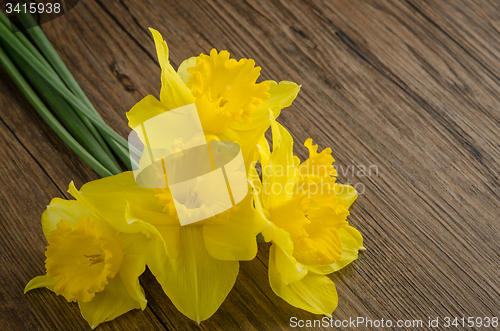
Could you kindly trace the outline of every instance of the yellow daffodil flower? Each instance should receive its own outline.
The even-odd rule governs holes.
[[[330,315],[336,308],[338,301],[335,285],[326,275],[342,268],[357,258],[359,250],[363,250],[362,237],[359,232],[348,224],[346,219],[349,214],[348,209],[358,195],[352,186],[335,184],[336,173],[330,148],[318,153],[316,147],[309,138],[305,144],[310,154],[308,159],[301,164],[299,159],[293,155],[293,141],[289,133],[276,122],[272,122],[273,150],[270,155],[264,154],[261,160],[262,170],[262,184],[255,171],[251,180],[258,195],[256,206],[268,221],[270,226],[262,232],[265,240],[273,242],[270,250],[269,273],[270,284],[274,292],[293,306],[304,309],[313,313]]]
[[[255,236],[268,225],[255,210],[251,194],[230,210],[199,222],[181,227],[177,218],[169,189],[148,189],[137,185],[131,172],[121,174],[85,184],[81,189],[82,195],[78,198],[84,205],[91,204],[101,217],[113,220],[112,224],[117,230],[127,233],[143,232],[152,239],[147,249],[147,264],[175,306],[188,317],[199,322],[208,318],[217,310],[233,286],[238,273],[239,261],[253,259],[258,251]],[[130,128],[134,128],[153,117],[173,109],[195,103],[207,140],[231,141],[240,144],[245,161],[248,165],[256,156],[257,143],[262,139],[272,119],[276,118],[282,109],[290,105],[298,92],[299,86],[291,82],[276,83],[271,81],[256,83],[260,70],[253,61],[245,59],[238,61],[230,59],[227,51],[211,51],[209,55],[204,55],[184,61],[176,73],[169,61],[167,45],[159,33],[151,29],[155,41],[158,58],[162,71],[160,101],[150,95],[144,98],[127,113]],[[196,206],[196,195],[192,194],[183,202],[186,209]]]
[[[93,213],[93,208],[86,208],[79,201],[54,198],[42,216],[42,228],[48,243],[46,254],[46,275],[36,277],[29,282],[25,289],[25,293],[36,288],[45,287],[62,296],[69,302],[78,302],[82,315],[93,329],[102,322],[111,320],[133,309],[145,309],[147,303],[143,290],[139,284],[138,277],[144,272],[146,263],[145,252],[148,240],[143,234],[134,234],[120,233],[108,224],[105,220],[98,217]],[[76,198],[79,194],[71,183],[70,191]]]
[[[150,189],[136,185],[132,171],[117,175],[90,182],[82,186],[81,195],[76,198],[85,205],[90,204],[102,218],[111,220],[111,224],[118,230],[125,233],[143,232],[152,239],[147,248],[147,265],[162,286],[165,292],[179,310],[190,318],[198,322],[207,319],[216,311],[228,294],[235,282],[239,267],[239,260],[252,260],[257,252],[257,245],[255,236],[268,225],[255,211],[251,194],[233,208],[222,213],[193,224],[181,226],[172,206],[172,199],[167,189]]]
[[[185,60],[179,67],[177,73],[169,62],[167,45],[158,31],[151,29],[156,46],[158,59],[161,67],[161,84],[160,101],[150,94],[133,107],[127,114],[129,125],[133,129],[150,118],[165,112],[188,104],[195,103],[198,111],[202,126],[208,140],[216,140],[236,142],[241,146],[244,160],[247,165],[255,159],[256,145],[270,125],[270,120],[278,117],[282,109],[288,107],[295,98],[300,88],[296,83],[285,81],[278,83],[272,81],[256,82],[260,74],[260,67],[255,67],[255,62],[250,59],[242,59],[238,61],[229,58],[229,52],[225,51],[217,52],[214,48],[209,55],[202,55]]]

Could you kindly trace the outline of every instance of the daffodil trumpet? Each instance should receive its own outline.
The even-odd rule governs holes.
[[[45,287],[71,302],[77,302],[83,316],[93,329],[101,323],[115,318],[133,309],[145,309],[147,301],[143,290],[139,283],[138,277],[144,272],[146,264],[145,252],[149,239],[142,233],[132,234],[120,232],[111,226],[109,221],[98,216],[90,203],[85,205],[77,200],[66,200],[54,198],[42,215],[42,229],[48,243],[45,263],[46,275],[34,277],[26,286],[25,293],[36,288]],[[81,195],[71,182],[69,192],[75,197]]]
[[[310,138],[304,144],[309,151],[309,158],[302,163],[293,153],[293,139],[284,127],[273,120],[272,124],[273,144],[273,152],[262,157],[262,182],[254,171],[251,180],[256,190],[256,208],[268,222],[268,226],[262,233],[266,242],[272,242],[269,259],[269,278],[271,287],[276,294],[292,305],[316,314],[324,314],[330,316],[338,305],[337,293],[333,281],[324,275],[337,271],[357,259],[359,250],[364,250],[361,234],[346,221],[349,207],[358,196],[353,186],[336,184],[336,171],[332,164],[334,161],[329,148],[317,153],[318,146],[313,144]]]

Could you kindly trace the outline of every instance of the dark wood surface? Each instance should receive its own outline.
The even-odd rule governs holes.
[[[229,50],[234,58],[253,58],[262,68],[262,79],[291,80],[303,85],[295,103],[278,118],[296,139],[296,154],[304,160],[306,150],[301,143],[310,136],[321,148],[332,147],[340,175],[338,181],[353,183],[363,193],[352,207],[349,222],[363,233],[366,249],[354,263],[332,276],[340,297],[334,319],[362,318],[399,320],[500,315],[500,183],[500,3],[495,0],[401,0],[227,1],[82,0],[71,13],[41,26],[106,122],[126,137],[128,130],[124,113],[147,94],[159,95],[160,71],[148,26],[159,30],[169,44],[172,63],[177,66],[187,57],[209,52],[212,47]],[[52,197],[68,197],[67,186],[73,179],[78,187],[98,177],[48,127],[0,69],[0,330],[89,330],[76,306],[44,289],[23,294],[23,288],[31,278],[44,273],[45,242],[40,225],[41,214]],[[199,326],[177,311],[148,271],[140,278],[149,302],[145,312],[135,311],[100,326],[99,330],[279,330],[290,329],[290,318],[317,319],[323,317],[293,308],[272,293],[267,278],[268,245],[262,245],[255,260],[242,263],[236,285],[216,314]],[[371,175],[365,175],[358,169],[371,166]]]

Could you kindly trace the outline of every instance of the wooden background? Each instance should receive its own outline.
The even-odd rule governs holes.
[[[363,193],[353,206],[349,220],[363,234],[367,250],[348,267],[331,276],[339,291],[339,304],[334,319],[363,318],[397,320],[500,315],[500,239],[500,173],[500,3],[496,0],[396,0],[226,1],[82,0],[72,12],[41,26],[82,87],[110,125],[126,136],[128,132],[125,112],[147,94],[159,95],[160,72],[148,26],[158,29],[167,40],[175,68],[185,58],[210,51],[212,47],[229,50],[234,58],[253,58],[262,68],[262,79],[291,80],[303,85],[296,102],[278,118],[291,132],[296,141],[296,154],[303,159],[307,154],[302,142],[310,136],[323,148],[332,147],[340,175],[338,181],[353,183]],[[45,289],[23,294],[23,288],[30,278],[44,273],[45,244],[39,217],[52,197],[69,197],[65,190],[72,179],[78,186],[97,177],[47,126],[0,69],[0,246],[0,330],[89,330],[77,307]],[[323,317],[293,308],[272,293],[267,280],[268,246],[262,245],[255,260],[243,263],[236,285],[216,314],[199,326],[177,311],[148,271],[140,278],[150,304],[144,312],[135,311],[100,326],[99,330],[197,330],[286,330],[292,315],[304,320]],[[372,165],[370,177],[356,167]]]

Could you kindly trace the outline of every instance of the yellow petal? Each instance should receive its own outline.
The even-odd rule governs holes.
[[[339,230],[339,233],[341,237],[343,246],[341,259],[333,264],[334,271],[337,271],[351,263],[353,261],[357,259],[359,250],[366,250],[363,246],[363,240],[361,235],[353,226],[347,226]]]
[[[183,61],[179,67],[177,72],[180,78],[185,84],[189,83],[191,75],[187,70],[189,68],[196,66],[196,57],[192,57],[188,59]]]
[[[252,187],[252,194],[254,198],[254,205],[256,210],[262,219],[266,220],[268,226],[262,231],[262,235],[263,235],[266,242],[272,241],[278,245],[287,255],[291,256],[293,253],[293,242],[289,233],[283,229],[279,228],[273,223],[268,220],[270,216],[268,211],[263,208],[261,199],[263,194],[263,187],[259,177],[255,168],[251,168],[249,171],[248,181]]]
[[[292,256],[293,252],[293,242],[289,233],[283,229],[279,228],[273,223],[269,221],[269,212],[262,207],[262,203],[261,199],[262,197],[263,187],[255,168],[250,168],[249,173],[248,180],[252,188],[252,192],[254,204],[255,209],[261,218],[267,222],[267,226],[263,231],[262,229],[262,234],[266,242],[272,241],[278,245],[287,255]]]
[[[278,206],[286,201],[290,200],[294,193],[294,188],[297,181],[297,168],[300,162],[298,158],[293,155],[293,139],[286,129],[274,120],[271,125],[273,136],[273,151],[269,160],[268,166],[262,169],[264,190],[265,196],[263,203],[264,207],[268,209]]]
[[[365,249],[363,246],[363,238],[358,230],[349,225],[339,230],[340,238],[342,238],[342,255],[340,259],[332,265],[333,267],[333,271],[337,271],[341,269],[350,263],[358,258],[358,251],[364,251]]]
[[[291,105],[293,101],[296,97],[300,90],[300,86],[293,82],[287,81],[282,81],[278,84],[274,81],[268,81],[270,85],[270,89],[268,91],[270,97],[263,106],[259,107],[270,110],[274,119],[275,119],[279,116],[282,109],[287,107]],[[256,112],[261,111],[258,108]]]
[[[124,255],[143,255],[145,259],[146,250],[150,240],[142,233],[119,233],[116,238],[119,243]]]
[[[165,251],[169,257],[174,258],[178,256],[180,249],[180,224],[178,220],[172,220],[168,214],[144,209],[132,203],[128,202],[127,208],[125,214],[126,223],[130,232],[135,232],[142,231],[150,237],[159,237],[163,244]],[[125,227],[121,227],[119,231],[128,231]]]
[[[164,253],[163,244],[158,240],[152,240],[148,248],[147,258],[148,266],[159,282],[167,295],[181,312],[188,317],[198,322],[209,318],[220,306],[228,294],[235,282],[238,271],[239,263],[235,261],[224,261],[213,258],[206,249],[201,226],[183,226],[181,230],[181,250],[177,259],[171,259]]]
[[[248,168],[252,163],[260,158],[260,150],[257,144],[262,141],[258,138],[260,134],[262,136],[269,126],[269,123],[265,123],[262,127],[247,131],[237,131],[230,127],[226,129],[223,133],[219,134],[220,140],[227,141],[232,141],[238,143],[241,149],[246,168]]]
[[[158,199],[152,189],[144,188],[136,184],[132,172],[126,172],[117,175],[90,182],[81,187],[81,193],[72,191],[74,196],[85,205],[87,209],[92,208],[103,218],[119,231],[127,233],[134,233],[141,232],[145,234],[149,237],[161,237],[161,242],[165,244],[164,249],[170,257],[174,258],[178,255],[179,249],[179,230],[180,224],[177,218],[172,217],[167,213],[163,212],[163,208],[158,205]]]
[[[258,107],[252,115],[250,123],[243,123],[233,122],[221,135],[222,140],[234,141],[241,145],[245,162],[248,158],[250,163],[253,159],[251,156],[258,143],[266,144],[262,148],[269,150],[267,141],[262,141],[262,137],[269,127],[272,121],[278,117],[282,109],[291,105],[293,101],[301,88],[293,82],[283,81],[278,84],[273,81],[267,81],[270,85],[269,93],[270,97],[266,102]]]
[[[303,278],[307,275],[308,271],[302,264],[298,263],[294,257],[286,253],[277,245],[273,244],[271,248],[273,253],[269,255],[274,257],[274,263],[276,270],[279,274],[281,278],[281,282],[286,285],[298,281]]]
[[[260,158],[259,158],[261,165],[261,169],[263,169],[268,166],[270,157],[271,156],[270,147],[265,135],[262,135],[258,141],[257,146]]]
[[[357,259],[359,250],[364,250],[363,244],[363,240],[361,234],[354,228],[350,226],[346,226],[338,230],[340,237],[342,241],[342,251],[341,258],[333,264],[327,265],[308,265],[307,267],[309,271],[315,273],[323,275],[335,272],[346,266],[352,262]]]
[[[269,99],[266,100],[264,104],[258,106],[252,116],[252,119],[250,123],[241,123],[235,122],[231,124],[231,128],[237,131],[248,131],[260,127],[264,122],[266,125],[262,133],[266,131],[270,127],[270,122],[278,117],[282,109],[290,106],[300,90],[300,86],[292,82],[282,81],[279,84],[274,81],[266,81],[270,87],[268,91],[267,91],[270,95]]]
[[[343,185],[339,184],[338,187],[338,191],[337,196],[341,199],[347,204],[347,208],[349,208],[356,199],[358,195],[357,194],[356,190],[352,186],[348,185]]]
[[[269,221],[269,227],[262,231],[262,235],[264,236],[266,242],[272,241],[278,245],[287,255],[292,256],[293,252],[293,242],[289,233],[285,230],[278,227],[273,223]]]
[[[146,261],[145,254],[140,255],[128,255],[124,257],[123,264],[120,270],[119,275],[127,292],[126,292],[133,300],[138,302],[141,309],[145,309],[147,302],[144,291],[140,285],[139,281],[139,277],[145,270]]]
[[[130,111],[126,113],[126,115],[129,121],[129,126],[133,129],[144,122],[151,118],[161,114],[169,110],[165,106],[152,95],[148,95],[136,104]]]
[[[294,198],[274,208],[269,211],[269,220],[277,227],[286,231],[289,235],[294,243],[298,242],[303,238],[308,236],[305,227],[312,222],[305,216],[306,209],[305,211],[302,197],[294,197]]]
[[[133,173],[129,171],[120,174],[89,182],[82,186],[80,195],[75,196],[86,206],[90,204],[89,208],[94,208],[96,212],[110,223],[117,222],[124,222],[124,216],[127,205],[126,201],[132,201],[137,205],[146,210],[162,212],[162,208],[158,205],[158,201],[153,190],[142,187],[136,184]]]
[[[328,277],[312,273],[308,273],[305,277],[295,282],[286,285],[282,280],[276,268],[274,252],[270,250],[269,273],[269,278],[271,287],[276,294],[293,306],[303,309],[315,314],[322,314],[331,315],[336,308],[338,303],[338,298],[335,286],[333,282]]]
[[[356,240],[356,244],[351,245],[351,247],[356,247],[360,250],[363,251],[367,249],[363,246],[363,238],[360,232],[355,228],[351,226],[347,226],[342,229],[344,230]]]
[[[104,290],[96,294],[96,295],[91,301],[83,303],[79,301],[79,306],[83,317],[93,329],[103,322],[111,320],[133,309],[141,309],[141,302],[136,300],[132,297],[129,294],[123,280],[118,273],[114,278],[110,279]]]
[[[161,67],[161,81],[162,85],[160,95],[161,102],[170,110],[189,104],[194,103],[195,99],[190,91],[169,62],[168,48],[166,43],[159,32],[153,29],[150,29],[154,39],[159,63]]]
[[[89,212],[85,210],[84,206],[80,202],[73,200],[65,200],[58,198],[53,198],[47,208],[42,215],[42,226],[43,232],[45,237],[48,238],[49,233],[56,229],[57,223],[62,220],[67,221],[73,229],[76,224],[81,218],[85,216],[89,217],[91,216]]]
[[[218,215],[213,218],[207,220],[203,227],[204,238],[207,249],[211,256],[217,259],[222,260],[236,261],[241,260],[251,260],[256,256],[257,248],[256,235],[267,227],[267,223],[258,213],[253,207],[253,200],[250,194],[245,199],[234,208],[238,208],[237,212],[223,213]]]
[[[55,286],[57,285],[58,281],[54,279],[44,275],[42,276],[38,276],[32,279],[26,286],[24,290],[24,294],[31,290],[44,287],[50,289],[48,290],[54,291]]]

